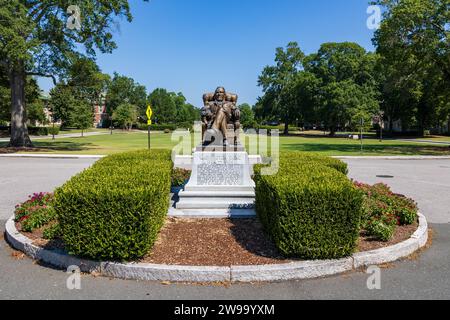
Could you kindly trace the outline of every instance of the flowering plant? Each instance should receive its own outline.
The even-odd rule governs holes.
[[[29,196],[27,201],[24,202],[15,206],[15,222],[23,222],[31,217],[33,213],[34,213],[42,209],[47,209],[50,205],[53,199],[54,195],[51,193],[39,192],[41,193],[35,193]]]
[[[375,237],[383,241],[387,241],[391,239],[397,226],[413,224],[417,217],[418,209],[417,205],[413,200],[401,195],[393,193],[389,187],[385,184],[380,183],[373,186],[358,182],[354,182],[355,187],[359,189],[364,193],[363,212],[361,227],[370,235]]]

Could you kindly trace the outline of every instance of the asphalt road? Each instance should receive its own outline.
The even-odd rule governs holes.
[[[397,262],[381,270],[381,290],[368,290],[367,285],[368,274],[361,272],[355,272],[319,279],[274,283],[219,285],[165,284],[154,282],[120,280],[83,275],[81,279],[81,290],[68,290],[66,284],[68,275],[63,271],[40,265],[28,258],[14,252],[4,240],[0,239],[0,299],[187,299],[191,300],[218,299],[232,300],[241,299],[435,299],[450,299],[450,160],[394,160],[348,160],[350,167],[350,176],[359,181],[371,183],[385,182],[392,186],[394,190],[416,198],[422,211],[430,221],[433,232],[433,245],[414,259]],[[15,204],[23,199],[30,193],[38,191],[51,191],[77,172],[90,165],[95,160],[29,159],[0,159],[0,228],[3,232],[5,219],[11,215]],[[377,175],[390,175],[394,178],[376,178]]]

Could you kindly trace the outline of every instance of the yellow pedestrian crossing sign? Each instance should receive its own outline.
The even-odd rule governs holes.
[[[151,125],[152,123],[151,117],[152,117],[153,112],[150,105],[148,105],[146,113],[148,120],[148,125]]]

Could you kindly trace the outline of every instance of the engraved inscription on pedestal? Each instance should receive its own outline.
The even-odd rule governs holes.
[[[203,186],[207,185],[234,186],[244,185],[244,177],[247,164],[244,153],[203,153],[198,160],[197,184]]]

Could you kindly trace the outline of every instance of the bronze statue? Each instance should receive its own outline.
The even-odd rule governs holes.
[[[204,106],[201,111],[202,121],[202,131],[204,144],[209,144],[213,143],[216,145],[223,144],[223,146],[228,146],[228,138],[233,138],[234,145],[239,145],[240,115],[240,111],[237,105],[238,96],[235,94],[227,93],[223,87],[218,87],[214,93],[208,93],[203,95]],[[228,131],[228,126],[231,126],[232,134],[230,135]]]

